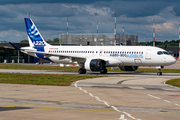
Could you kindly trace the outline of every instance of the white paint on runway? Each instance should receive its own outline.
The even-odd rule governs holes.
[[[94,96],[92,93],[90,93],[80,87],[78,87],[78,85],[77,85],[79,83],[79,81],[76,81],[74,85],[77,88],[79,88],[79,90],[84,91],[85,93],[89,94],[91,97],[95,97],[97,101],[97,100],[104,103],[106,106],[113,108],[114,110],[118,112],[124,113],[124,114],[121,114],[121,117],[119,118],[120,120],[127,120],[127,119],[124,119],[124,117],[125,115],[128,116],[129,118],[131,118],[131,119],[137,119],[137,120],[140,120],[139,118],[136,118],[130,115],[132,115],[126,112],[118,110],[118,108],[112,105],[109,105],[107,101],[104,101],[104,100],[100,100],[100,98],[96,96]],[[124,115],[124,114],[126,114]]]
[[[161,98],[154,96],[150,94],[147,94],[148,96],[161,100]],[[169,103],[173,103],[171,101],[167,100],[163,100],[163,101]],[[175,105],[180,107],[180,105],[175,103]]]
[[[149,96],[157,99],[161,99],[161,98],[154,96],[150,94],[147,95]]]

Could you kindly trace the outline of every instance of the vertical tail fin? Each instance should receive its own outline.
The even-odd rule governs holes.
[[[30,47],[38,48],[42,48],[43,47],[44,49],[44,46],[52,46],[50,44],[46,43],[46,42],[43,38],[35,25],[31,19],[32,18],[24,18],[27,32],[28,39],[29,41]]]

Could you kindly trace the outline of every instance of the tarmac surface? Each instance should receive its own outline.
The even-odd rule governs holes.
[[[180,120],[180,88],[171,86],[164,84],[167,80],[176,78],[180,78],[180,73],[165,73],[161,76],[157,76],[156,73],[127,73],[108,73],[107,76],[108,77],[91,79],[82,80],[78,81],[67,87],[59,86],[52,86],[30,85],[6,84],[0,84],[0,120],[11,120],[9,119],[17,120],[30,120],[34,119],[43,120],[84,120],[139,120]],[[77,72],[68,72],[48,71],[20,70],[7,70],[0,69],[0,72],[8,72],[10,73],[15,72],[24,73],[34,73],[63,74],[77,74]],[[88,72],[88,74],[97,74],[99,73],[94,73]]]

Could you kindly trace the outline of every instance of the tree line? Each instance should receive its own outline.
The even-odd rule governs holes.
[[[179,40],[175,40],[167,41],[167,40],[163,42],[157,41],[155,41],[155,45],[159,47],[172,46],[179,46]],[[143,46],[153,46],[153,42],[152,41],[150,42],[145,43],[147,42],[139,42],[138,45]]]

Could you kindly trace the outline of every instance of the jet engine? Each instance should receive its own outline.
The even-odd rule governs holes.
[[[105,65],[106,63],[104,60],[100,59],[87,59],[84,65],[84,66],[86,70],[95,71],[100,71],[102,73],[107,73],[107,70]]]
[[[135,71],[139,69],[139,66],[119,66],[119,68],[123,71]]]

